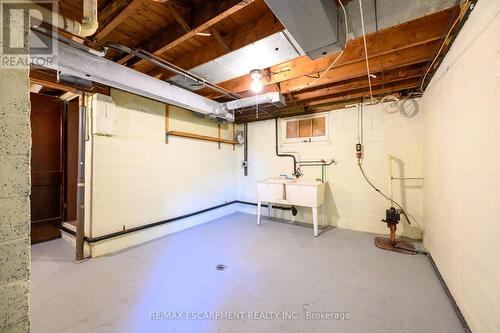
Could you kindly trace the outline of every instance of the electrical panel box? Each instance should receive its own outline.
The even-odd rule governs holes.
[[[110,136],[114,135],[116,116],[116,106],[113,101],[112,97],[100,94],[96,94],[96,101],[94,109],[94,134],[99,135],[106,136]]]

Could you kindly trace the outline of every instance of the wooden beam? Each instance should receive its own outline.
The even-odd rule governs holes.
[[[383,70],[389,70],[404,67],[411,65],[420,63],[432,58],[434,54],[439,41],[435,41],[427,44],[416,46],[399,51],[383,55],[379,57],[371,57],[369,61],[371,72],[379,72]],[[329,70],[327,74],[323,76],[323,78],[317,82],[316,86],[318,86],[355,78],[362,77],[367,75],[366,68],[366,62],[363,60],[357,62],[339,67],[335,67]],[[291,92],[306,88],[308,84],[315,79],[304,76],[298,78],[281,82],[281,92]]]
[[[260,17],[257,22],[252,22],[239,27],[236,31],[232,32],[223,38],[232,51],[239,49],[278,32],[284,29],[283,25],[278,21],[269,9],[265,14]],[[177,66],[188,70],[220,57],[228,52],[217,40],[213,40],[203,46],[185,54],[183,56],[172,61]],[[165,73],[163,79],[168,79],[172,74],[161,69],[156,69],[147,74],[154,76],[160,73]]]
[[[293,95],[293,102],[309,99],[312,99],[332,95],[369,87],[368,77],[364,76],[362,77],[348,82],[344,81],[324,88],[314,90],[313,88],[308,91],[301,91]],[[370,83],[374,86],[383,85],[413,78],[420,78],[425,72],[425,62],[416,66],[412,66],[399,69],[385,73],[383,79],[381,73],[377,73],[377,77],[372,79]]]
[[[67,102],[71,101],[72,100],[81,96],[81,94],[77,92],[64,92],[58,97],[61,99]]]
[[[42,90],[43,86],[43,85],[37,83],[31,82],[30,83],[30,92],[33,93],[38,93]]]
[[[96,40],[103,40],[107,36],[118,26],[134,12],[142,4],[142,0],[119,0],[117,1],[111,1],[109,5],[104,8],[98,15],[99,19],[99,29],[95,36]]]
[[[67,92],[75,92],[79,91],[92,92],[96,92],[104,94],[109,95],[109,88],[107,87],[95,86],[91,88],[85,88],[64,83],[57,82],[57,74],[50,72],[40,71],[31,69],[29,74],[30,78],[30,83],[34,84],[38,84],[49,88],[61,90]]]
[[[215,137],[206,136],[197,134],[178,131],[170,131],[166,134],[173,136],[188,138],[206,141],[207,141],[230,144],[236,144],[238,143],[233,140],[231,140]]]
[[[134,57],[132,54],[128,54],[124,56],[115,62],[119,63],[117,64],[121,64],[124,65],[125,64]]]
[[[279,109],[280,112],[284,111],[291,110],[298,107],[313,106],[321,105],[331,103],[347,100],[355,98],[359,98],[370,97],[366,89],[362,89],[362,91],[357,90],[350,92],[345,92],[339,95],[335,96],[329,96],[321,98],[298,103],[285,108]],[[419,81],[419,77],[416,78],[412,78],[408,80],[404,80],[403,82],[397,82],[393,84],[389,84],[383,88],[380,86],[375,86],[373,90],[373,96],[391,93],[397,91],[412,89],[418,87]]]
[[[360,91],[358,90],[336,96],[302,103],[277,110],[280,117],[296,116],[328,111],[334,109],[330,106],[340,104],[344,106],[368,97],[366,91]],[[373,91],[374,96],[378,96],[410,89],[418,88],[419,84],[419,78],[414,78],[400,83],[391,84],[384,88],[376,87]],[[263,115],[257,120],[250,110],[249,112],[238,115],[236,120],[238,123],[270,119],[267,115]]]
[[[223,38],[220,34],[215,28],[211,27],[209,30],[215,39],[219,44],[227,53],[231,52],[231,47],[225,42]]]
[[[200,7],[196,9],[196,13],[194,20],[193,29],[188,32],[184,31],[184,29],[174,26],[163,30],[156,34],[147,42],[141,47],[157,56],[180,44],[197,34],[197,32],[201,32],[207,29],[253,2],[255,0],[212,0],[210,1],[202,1]],[[139,60],[136,65],[143,62],[145,60]]]
[[[442,39],[447,34],[447,28],[450,18],[456,15],[455,7],[448,9],[379,31],[377,46],[377,33],[367,34],[367,45],[368,53],[372,58],[377,56],[391,53],[402,50],[425,43]],[[338,52],[315,60],[312,60],[306,56],[300,57],[266,69],[271,73],[271,78],[263,78],[262,82],[265,86],[297,78],[308,75],[315,76],[327,69],[337,56]],[[363,40],[361,37],[349,42],[347,47],[333,69],[349,64],[364,61],[364,53]],[[245,75],[218,84],[231,91],[239,93],[248,90],[252,80],[249,75]],[[210,98],[220,97],[207,89],[203,89],[197,92]],[[310,78],[308,82],[313,81]]]
[[[303,115],[320,113],[327,112],[338,109],[345,108],[346,106],[355,102],[360,99],[353,99],[353,100],[336,103],[323,106],[311,107],[304,107],[295,109],[291,111],[284,112],[279,115],[279,117],[283,118]],[[235,123],[239,124],[252,122],[261,121],[269,119],[274,119],[268,115],[263,115],[265,116],[258,118],[249,116],[240,116],[236,116]]]
[[[165,5],[170,14],[172,15],[179,25],[183,28],[185,32],[189,32],[191,29],[190,25],[187,22],[180,14],[170,2],[166,2]]]

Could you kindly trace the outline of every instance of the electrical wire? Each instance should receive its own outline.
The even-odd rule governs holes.
[[[376,187],[366,174],[362,166],[361,162],[362,158],[358,158],[357,163],[362,175],[368,184],[378,193],[386,199],[390,201],[398,207],[407,221],[409,225],[413,225],[412,224],[409,217],[410,215],[406,211],[399,203],[392,199],[381,191],[380,189]],[[358,143],[362,145],[364,140],[363,135],[364,130],[363,117],[362,112],[363,114],[362,104],[358,104]],[[414,217],[413,219],[416,225],[422,230],[422,227],[418,223]]]
[[[344,5],[343,5],[341,0],[339,2],[343,11],[345,19],[345,29],[346,33],[345,42],[344,48],[340,53],[334,60],[321,75],[313,81],[309,83],[305,86],[297,90],[297,91],[301,91],[303,89],[310,87],[314,85],[323,78],[326,74],[337,62],[343,54],[344,53],[348,43],[348,25],[347,14]]]
[[[411,222],[406,212],[400,204],[385,194],[372,183],[365,173],[365,172],[361,164],[360,159],[358,159],[358,166],[364,178],[369,185],[377,192],[382,196],[393,203],[400,209],[408,223],[409,224],[411,225]]]
[[[436,61],[439,57],[444,47],[447,43],[449,37],[456,25],[460,20],[461,19],[461,15],[459,14],[451,26],[440,47],[436,55],[433,59],[431,63],[428,67],[425,73],[421,82],[420,89],[422,91],[423,91],[423,87],[427,76],[432,68]],[[469,5],[469,0],[464,4],[467,6]]]
[[[379,59],[379,64],[381,72],[381,84],[383,90],[385,87],[385,75],[383,65],[381,60],[379,42],[379,34],[378,19],[377,0],[374,0],[374,14],[375,18],[376,38],[376,42],[378,61]]]
[[[369,86],[370,94],[371,99],[373,99],[373,94],[371,80],[371,75],[370,70],[368,57],[368,53],[366,39],[366,35],[364,21],[363,8],[362,4],[362,0],[359,0],[360,12],[362,29],[363,39],[364,44],[365,56],[367,70],[367,74]]]

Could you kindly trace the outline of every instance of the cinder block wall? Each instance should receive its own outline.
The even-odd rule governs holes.
[[[0,68],[0,214],[0,332],[29,332],[29,294],[30,250],[30,157],[31,143],[29,81],[27,69],[6,69]]]
[[[472,12],[425,92],[423,99],[424,115],[424,221],[425,233],[424,242],[473,333],[500,333],[500,252],[497,245],[500,228],[498,213],[500,198],[498,194],[500,186],[500,160],[498,145],[500,141],[500,109],[499,105],[500,87],[500,1],[479,1]]]

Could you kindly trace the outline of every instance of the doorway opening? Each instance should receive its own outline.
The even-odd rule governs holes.
[[[52,96],[30,93],[31,105],[32,150],[31,165],[31,244],[52,240],[61,237],[60,225],[64,224],[68,228],[76,230],[77,208],[78,157],[79,127],[79,118],[80,98],[76,97],[68,101]]]

